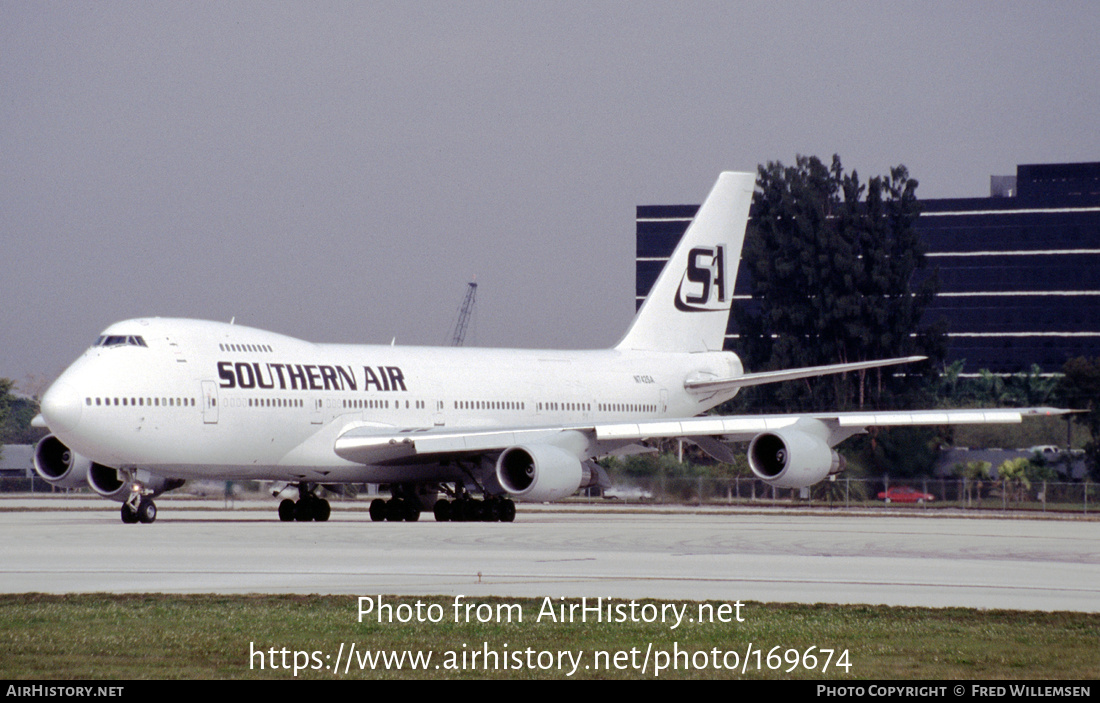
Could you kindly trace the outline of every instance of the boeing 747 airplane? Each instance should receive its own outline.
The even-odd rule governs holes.
[[[122,521],[152,523],[157,516],[153,498],[192,479],[275,481],[297,486],[298,500],[284,499],[277,510],[282,521],[328,520],[331,508],[316,488],[349,483],[388,484],[393,498],[373,502],[369,512],[374,520],[414,520],[430,509],[439,521],[474,519],[512,521],[517,501],[554,501],[608,480],[595,459],[627,450],[647,439],[685,437],[722,462],[734,459],[728,441],[749,441],[748,460],[754,475],[774,486],[796,488],[812,485],[843,468],[835,445],[873,426],[1019,422],[1023,415],[1054,410],[985,410],[725,416],[703,416],[747,386],[905,363],[918,357],[746,374],[737,355],[722,349],[755,178],[753,173],[722,173],[620,343],[608,350],[573,351],[319,344],[232,323],[142,317],[113,324],[46,390],[37,422],[51,430],[35,449],[35,470],[50,484],[65,487],[88,486],[106,498],[122,501]]]

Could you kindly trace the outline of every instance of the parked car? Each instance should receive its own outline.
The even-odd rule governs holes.
[[[652,492],[639,487],[624,485],[620,485],[605,489],[602,494],[604,499],[613,500],[638,501],[650,501],[654,498]]]
[[[1040,454],[1056,454],[1062,452],[1059,447],[1052,445],[1038,445],[1030,447],[1027,451]]]
[[[883,500],[887,503],[896,502],[919,503],[930,502],[935,499],[933,495],[919,491],[911,487],[905,486],[889,487],[889,489],[878,494],[878,498]]]

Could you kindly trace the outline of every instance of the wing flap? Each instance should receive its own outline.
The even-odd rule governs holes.
[[[720,436],[730,439],[750,439],[762,432],[783,428],[795,424],[803,415],[786,415],[738,416],[706,416],[675,421],[660,420],[626,423],[596,424],[593,428],[599,441],[653,438],[662,438],[704,436]]]
[[[391,463],[416,456],[474,454],[501,450],[508,447],[529,442],[548,441],[570,428],[552,428],[542,427],[493,430],[429,428],[401,429],[380,429],[372,427],[359,427],[343,433],[336,440],[334,449],[336,454],[347,460],[367,464]]]

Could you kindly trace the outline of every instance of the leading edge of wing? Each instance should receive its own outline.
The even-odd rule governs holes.
[[[964,424],[1018,424],[1026,417],[1063,415],[1073,411],[1046,407],[1025,408],[898,411],[866,411],[745,416],[707,416],[678,419],[659,419],[630,422],[611,422],[569,426],[565,425],[484,429],[438,427],[410,429],[359,427],[346,431],[337,438],[334,447],[336,454],[347,460],[365,464],[398,463],[416,456],[473,454],[500,451],[515,445],[537,443],[553,444],[563,433],[582,432],[594,436],[595,442],[618,446],[635,440],[684,437],[716,437],[729,441],[748,441],[762,433],[790,428],[807,420],[820,421],[830,428],[830,445],[873,427],[900,426],[930,426]]]
[[[685,381],[685,388],[692,391],[709,392],[718,392],[738,388],[827,375],[845,373],[893,365],[912,363],[925,360],[923,355],[906,357],[808,367],[764,372],[748,373],[739,376],[719,379],[711,378],[693,378]]]

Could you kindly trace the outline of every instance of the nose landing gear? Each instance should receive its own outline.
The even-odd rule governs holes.
[[[156,520],[157,510],[154,502],[150,497],[142,495],[138,490],[134,490],[123,504],[121,508],[121,518],[123,523],[128,524],[142,523],[151,524]]]

